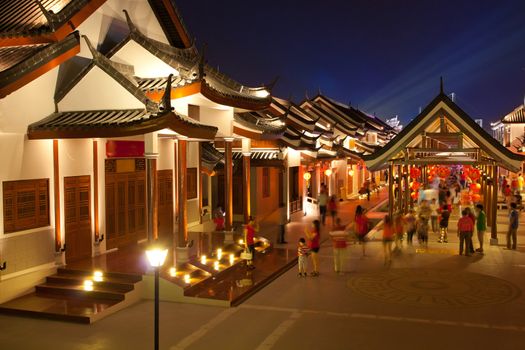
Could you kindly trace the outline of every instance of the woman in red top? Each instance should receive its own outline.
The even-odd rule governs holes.
[[[391,218],[387,215],[384,219],[383,234],[383,241],[384,257],[385,261],[384,262],[385,266],[389,266],[391,264],[391,260],[392,242],[394,239],[394,224]]]
[[[310,274],[313,276],[319,276],[318,261],[318,254],[320,246],[320,221],[315,219],[312,223],[311,230],[305,229],[305,233],[308,240],[308,247],[310,250],[312,259],[313,267],[313,272]]]
[[[362,250],[363,258],[365,255],[365,246],[366,236],[368,233],[368,228],[369,224],[367,216],[365,214],[365,209],[359,204],[356,208],[354,222],[356,235],[359,242],[362,246]]]
[[[254,237],[257,230],[257,226],[254,218],[250,216],[249,218],[249,222],[245,227],[245,244],[246,250],[250,252],[252,254],[252,258],[251,260],[247,260],[247,264],[249,269],[253,269],[255,268],[253,264],[253,263],[255,256],[255,246]]]

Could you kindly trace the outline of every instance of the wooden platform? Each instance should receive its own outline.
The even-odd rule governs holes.
[[[112,313],[130,305],[144,297],[148,298],[136,287],[142,283],[143,276],[150,273],[145,256],[146,244],[136,244],[105,254],[71,263],[57,271],[55,275],[47,277],[46,282],[35,287],[34,292],[0,305],[0,313],[43,318],[82,323],[91,323]],[[207,264],[202,264],[196,254],[195,249],[201,250],[203,246],[202,242],[197,242],[197,247],[193,250],[194,256],[188,263],[178,266],[175,276],[170,270],[174,265],[173,251],[169,253],[167,261],[160,272],[161,278],[172,285],[185,300],[176,300],[184,302],[191,298],[192,302],[221,301],[223,305],[237,306],[297,263],[296,251],[273,247],[268,244],[259,246],[255,259],[255,270],[248,269],[244,261],[239,258],[242,248],[237,244],[224,245],[219,243],[224,249],[224,256],[219,265],[219,271],[215,270],[213,263],[217,260],[210,251]],[[83,283],[87,279],[93,279],[93,271],[101,271],[104,277],[102,281],[94,281],[92,290],[85,290]],[[228,261],[229,254],[235,254],[235,260],[233,264]],[[183,277],[187,274],[190,278],[189,284]]]

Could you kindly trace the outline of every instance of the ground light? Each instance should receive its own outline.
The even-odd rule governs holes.
[[[159,349],[159,268],[163,265],[167,255],[168,251],[167,249],[157,248],[151,248],[146,251],[146,255],[150,266],[154,268],[155,273],[154,302],[154,349],[157,350]]]

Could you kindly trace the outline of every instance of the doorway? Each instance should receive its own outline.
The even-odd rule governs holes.
[[[66,250],[65,255],[68,262],[90,257],[92,252],[91,248],[92,244],[91,235],[91,224],[90,181],[90,176],[74,176],[64,178],[64,200],[65,222],[65,234]]]
[[[158,230],[159,238],[164,239],[168,239],[173,238],[173,171],[170,169],[166,170],[161,170],[157,171],[158,191]]]

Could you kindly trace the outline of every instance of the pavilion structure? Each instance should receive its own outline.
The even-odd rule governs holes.
[[[441,81],[440,92],[409,124],[384,147],[371,154],[363,156],[367,167],[372,170],[388,169],[389,183],[389,214],[408,211],[411,198],[411,180],[411,168],[419,168],[416,173],[419,181],[424,184],[428,181],[427,175],[431,166],[437,165],[446,166],[459,165],[475,167],[480,171],[480,199],[487,211],[488,224],[491,228],[491,242],[497,242],[498,169],[505,169],[516,173],[520,168],[525,156],[512,152],[503,146],[483,129],[464,111],[443,92],[443,82]]]

